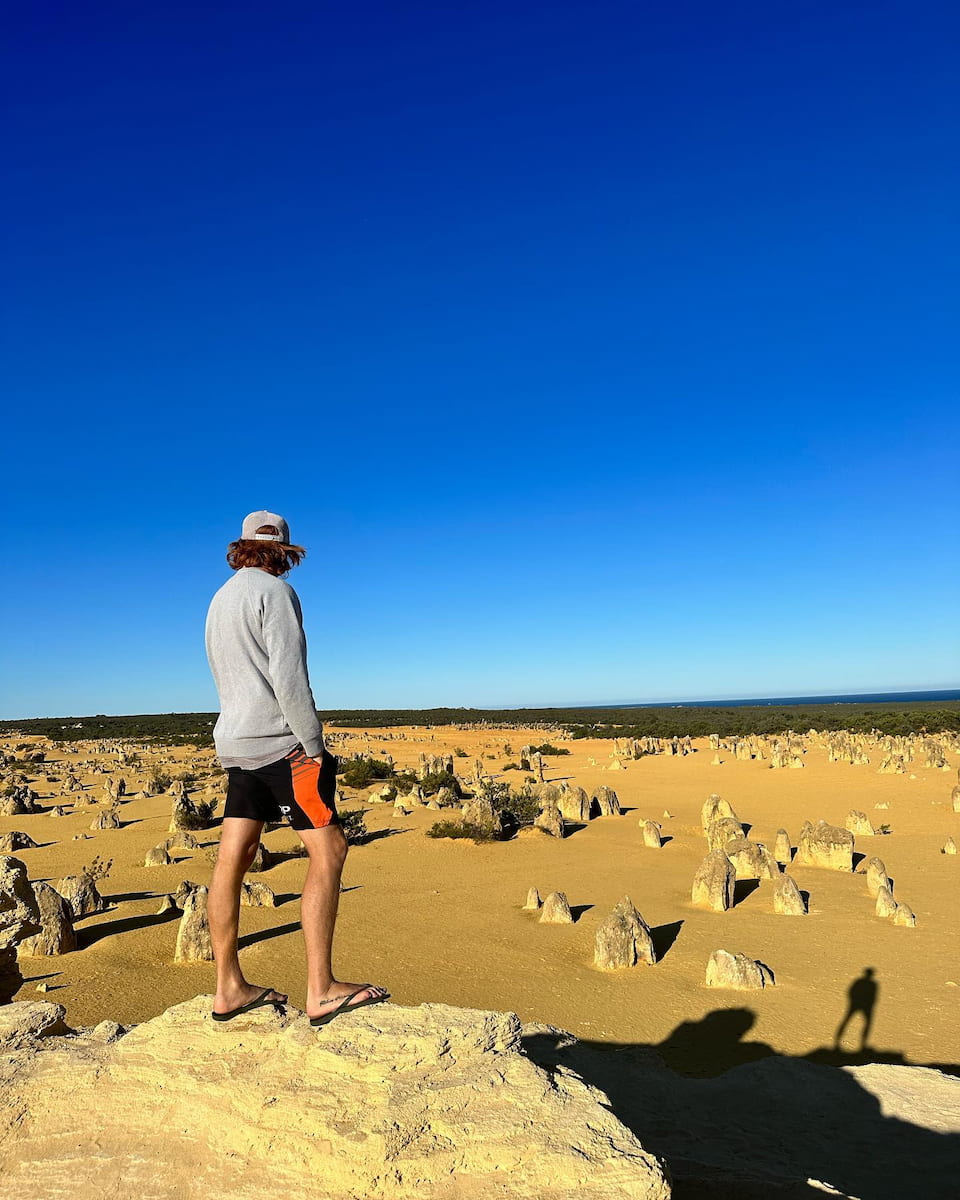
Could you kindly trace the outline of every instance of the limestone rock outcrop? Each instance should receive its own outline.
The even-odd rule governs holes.
[[[555,892],[550,893],[545,899],[542,906],[540,920],[545,923],[557,923],[568,924],[573,923],[573,918],[567,898],[564,892]]]
[[[802,864],[844,871],[852,871],[852,860],[854,844],[853,834],[847,829],[831,825],[821,819],[815,826],[809,822],[805,822],[801,831],[797,853],[797,861]]]
[[[260,881],[242,883],[241,888],[240,902],[242,906],[259,907],[276,907],[276,896],[273,890],[266,884]]]
[[[876,905],[875,910],[878,917],[884,918],[893,916],[896,912],[898,906],[888,885],[883,883],[879,888],[876,894]]]
[[[701,810],[701,827],[705,834],[716,821],[725,818],[729,818],[739,823],[736,813],[728,801],[724,800],[719,794],[711,794],[704,803]]]
[[[24,863],[13,856],[0,857],[0,1004],[5,1004],[21,986],[22,976],[17,963],[17,946],[26,938],[37,934],[41,927],[38,903]]]
[[[790,875],[782,874],[776,880],[774,884],[773,904],[775,913],[787,915],[806,915],[807,908],[802,895],[795,880]]]
[[[155,866],[170,865],[173,861],[165,845],[161,844],[150,849],[145,856],[144,863],[145,866]]]
[[[211,824],[216,802],[192,798],[183,791],[181,783],[181,792],[178,794],[170,792],[174,797],[169,828],[169,832],[204,829]]]
[[[731,817],[721,817],[712,823],[706,831],[707,846],[710,851],[724,848],[728,842],[744,838],[743,827],[737,820]]]
[[[593,791],[590,803],[590,812],[594,815],[604,816],[621,815],[621,807],[617,793],[607,785],[601,785]]]
[[[199,849],[199,843],[193,834],[185,830],[181,830],[173,834],[160,843],[167,852],[170,853],[175,850],[195,850]]]
[[[722,849],[714,849],[706,856],[696,873],[692,888],[692,903],[705,906],[715,911],[726,911],[734,906],[736,873],[732,864]]]
[[[873,836],[875,832],[874,828],[866,813],[859,810],[850,810],[845,821],[845,827],[853,834],[859,836]]]
[[[565,828],[564,819],[558,807],[554,805],[546,805],[540,812],[534,822],[535,827],[544,831],[554,837],[563,839]]]
[[[875,856],[866,861],[866,883],[870,895],[876,897],[881,888],[885,887],[892,891],[892,886],[884,864],[882,860]]]
[[[611,970],[633,967],[640,961],[652,966],[657,961],[651,930],[626,894],[616,905],[609,917],[604,920],[598,928],[595,939],[595,965],[602,969]]]
[[[18,948],[18,955],[41,956],[53,956],[68,953],[77,948],[72,911],[67,901],[48,883],[40,881],[32,885],[37,901],[41,928],[38,933],[21,941]]]
[[[901,902],[897,902],[893,916],[893,924],[906,927],[915,927],[916,923],[916,918],[911,908],[907,905]]]
[[[14,855],[19,851],[26,849],[36,848],[37,844],[31,836],[21,831],[12,831],[0,836],[0,855]]]
[[[177,962],[214,961],[214,957],[206,908],[208,889],[204,887],[196,887],[187,897],[182,906],[183,914],[179,922],[174,959]]]
[[[197,996],[130,1030],[98,1028],[56,1038],[57,1004],[16,1004],[0,1031],[14,1029],[0,1086],[0,1196],[149,1194],[151,1200],[264,1200],[278,1195],[388,1200],[570,1200],[668,1200],[671,1191],[665,1168],[611,1112],[605,1094],[563,1064],[548,1072],[525,1054],[517,1015],[426,1004],[408,1009],[389,1003],[370,1006],[316,1031],[296,1008],[262,1008],[222,1025],[210,1020],[211,996]],[[39,1033],[44,1034],[42,1055],[35,1052]]]
[[[761,989],[775,984],[774,974],[766,965],[741,953],[732,953],[719,948],[711,954],[706,970],[705,982],[707,987],[724,988],[742,990]]]
[[[119,829],[121,826],[118,809],[112,807],[101,809],[90,824],[90,829],[96,831],[101,831],[111,829]]]
[[[723,851],[733,865],[737,879],[764,879],[771,880],[779,878],[780,872],[778,864],[762,844],[752,842],[742,836],[727,842],[723,847]]]
[[[20,1001],[0,1006],[0,1054],[11,1054],[24,1048],[32,1055],[39,1040],[52,1035],[72,1032],[64,1020],[66,1011],[63,1005],[44,1001],[23,1002]],[[0,1081],[0,1107],[6,1098],[4,1085]],[[2,1131],[4,1118],[0,1116],[0,1131]],[[0,1161],[2,1161],[2,1150],[0,1150]]]
[[[73,919],[77,920],[101,911],[105,907],[103,898],[97,887],[97,882],[94,876],[82,871],[79,875],[63,877],[56,882],[55,889],[67,902],[71,909]]]
[[[583,787],[575,785],[564,785],[559,791],[557,799],[557,806],[565,820],[584,824],[590,820],[590,802],[587,792]]]

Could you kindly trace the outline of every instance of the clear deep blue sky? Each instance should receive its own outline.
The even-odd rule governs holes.
[[[207,602],[229,573],[222,556],[248,510],[281,511],[310,554],[291,579],[304,604],[314,691],[319,707],[526,704],[950,687],[958,682],[958,302],[957,9],[944,3],[621,3],[295,4],[24,5],[6,15],[2,89],[12,120],[4,140],[3,485],[6,535],[1,716],[216,709],[201,640]]]

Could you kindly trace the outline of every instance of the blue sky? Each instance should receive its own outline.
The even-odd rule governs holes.
[[[321,708],[660,700],[948,687],[958,683],[958,291],[955,14],[946,4],[615,4],[309,5],[28,6],[9,16],[1,84],[12,124],[5,140],[2,464],[7,530],[0,716],[215,710],[201,634],[208,599],[229,573],[222,556],[248,510],[283,512],[309,556],[291,578],[304,604],[315,698]]]

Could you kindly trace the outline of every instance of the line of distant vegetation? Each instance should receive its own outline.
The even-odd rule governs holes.
[[[841,703],[770,706],[652,708],[537,708],[492,710],[469,708],[439,708],[420,710],[327,710],[318,714],[326,724],[352,728],[469,725],[484,724],[497,727],[565,728],[575,737],[704,736],[712,732],[722,735],[777,734],[789,729],[799,732],[809,729],[865,731],[876,730],[890,734],[933,733],[960,730],[960,701],[918,701],[890,703]],[[58,717],[0,721],[0,733],[19,732],[46,736],[58,742],[93,738],[151,740],[173,744],[211,745],[216,713],[171,713],[112,716]]]

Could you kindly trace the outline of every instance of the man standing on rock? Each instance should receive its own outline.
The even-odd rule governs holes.
[[[262,1005],[286,1003],[287,994],[247,982],[240,967],[237,945],[241,884],[258,851],[264,823],[286,819],[302,839],[310,859],[301,901],[301,923],[306,945],[307,973],[307,1012],[313,1025],[323,1025],[346,1010],[384,1001],[390,994],[378,985],[337,981],[332,974],[332,942],[347,844],[335,807],[336,758],[325,750],[322,731],[308,677],[301,607],[295,590],[281,578],[305,556],[303,547],[291,544],[287,522],[278,515],[261,509],[244,518],[240,539],[229,545],[226,560],[235,573],[213,596],[204,627],[207,653],[222,707],[213,733],[217,755],[229,778],[219,851],[209,890],[207,910],[218,974],[212,1017],[222,1022]]]

